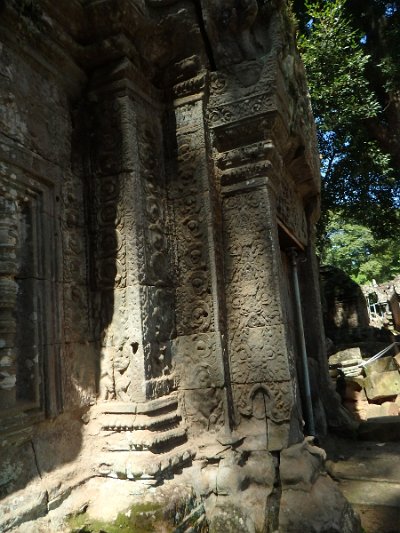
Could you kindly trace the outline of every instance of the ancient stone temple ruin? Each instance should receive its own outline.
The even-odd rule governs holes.
[[[0,5],[0,330],[0,529],[4,531],[53,512],[79,489],[98,479],[111,500],[117,482],[140,488],[142,497],[161,486],[168,498],[167,481],[192,480],[192,497],[202,531],[241,532],[357,531],[357,520],[323,468],[323,452],[306,437],[335,423],[335,400],[330,397],[324,352],[318,292],[318,273],[313,253],[314,224],[318,217],[319,173],[314,129],[303,70],[295,48],[290,11],[284,0],[1,0]],[[183,516],[176,518],[176,531],[186,531]]]

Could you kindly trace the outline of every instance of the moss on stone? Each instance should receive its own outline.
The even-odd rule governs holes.
[[[157,504],[144,503],[134,505],[127,511],[119,514],[114,522],[106,522],[90,518],[87,513],[72,516],[68,521],[71,533],[166,533],[173,530],[173,526],[172,522],[166,519],[161,506]]]

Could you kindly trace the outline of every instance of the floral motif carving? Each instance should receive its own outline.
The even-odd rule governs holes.
[[[210,122],[211,127],[215,128],[216,127],[238,121],[261,114],[265,114],[277,109],[277,103],[271,92],[259,94],[241,99],[222,105],[209,108],[207,117]]]
[[[215,334],[196,334],[189,336],[177,337],[173,342],[173,357],[175,373],[178,377],[178,384],[181,389],[212,388],[223,385],[222,362],[220,356],[220,348],[217,343]]]

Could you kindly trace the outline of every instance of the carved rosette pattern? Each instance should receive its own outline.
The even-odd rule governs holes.
[[[177,335],[190,335],[215,330],[210,270],[208,225],[209,205],[207,200],[209,187],[207,163],[204,156],[206,152],[204,134],[202,124],[202,106],[201,101],[176,107],[177,136],[175,164],[170,168],[169,181],[169,192],[173,199],[177,246],[177,261],[176,265],[177,277],[176,302]]]
[[[138,257],[141,303],[141,313],[144,355],[145,377],[149,380],[169,375],[171,371],[170,339],[175,335],[175,296],[172,283],[172,266],[170,252],[170,222],[167,206],[165,173],[162,148],[163,142],[160,121],[143,116],[138,119],[138,151],[140,163],[140,188],[141,196],[138,233]]]
[[[208,149],[204,124],[204,102],[196,95],[191,102],[177,101],[173,119],[176,124],[175,141],[169,148],[168,179],[168,193],[173,202],[176,251],[175,271],[176,275],[176,323],[177,337],[172,344],[172,359],[181,395],[181,407],[187,421],[198,428],[217,429],[223,422],[224,390],[223,351],[220,330],[223,319],[214,300],[221,300],[220,289],[218,280],[221,257],[216,245],[218,238],[215,228],[220,223],[216,206],[215,183],[210,177]]]

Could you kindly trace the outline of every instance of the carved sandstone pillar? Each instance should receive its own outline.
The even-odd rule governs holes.
[[[162,118],[163,107],[159,104],[160,96],[139,72],[131,71],[128,66],[127,72],[121,71],[121,79],[105,83],[98,95],[95,88],[92,93],[92,131],[95,135],[92,145],[92,199],[93,256],[95,261],[96,301],[97,316],[94,321],[102,326],[97,333],[102,345],[100,392],[103,399],[114,399],[125,402],[143,402],[169,393],[176,386],[171,370],[170,342],[175,332],[174,295],[171,270],[169,216],[167,206],[163,149]],[[147,97],[143,96],[136,83],[147,84]]]
[[[300,421],[297,411],[297,387],[295,375],[293,347],[288,341],[281,282],[282,271],[278,234],[278,210],[280,187],[285,171],[279,148],[281,136],[285,133],[279,113],[279,99],[272,89],[279,80],[276,59],[271,55],[265,59],[241,64],[225,72],[216,73],[212,81],[208,118],[213,134],[214,158],[216,162],[216,173],[221,185],[223,224],[228,353],[237,431],[246,438],[251,449],[279,450],[288,446],[293,438],[298,438]]]
[[[204,122],[207,77],[203,71],[195,77],[174,86],[175,97],[168,122],[170,130],[166,132],[167,139],[173,139],[169,146],[168,193],[174,209],[176,249],[176,338],[173,342],[173,361],[186,419],[190,422],[191,431],[195,433],[200,429],[215,430],[224,424],[227,411],[226,398],[224,389],[225,379],[223,365],[224,351],[224,316],[220,235],[221,220],[213,172],[210,162],[211,156],[207,132]]]
[[[17,328],[15,312],[18,286],[15,279],[18,270],[16,249],[18,244],[17,221],[17,204],[14,199],[1,196],[0,201],[0,313],[0,409],[6,409],[15,405],[16,399],[16,371],[17,363],[16,359],[15,338]]]

